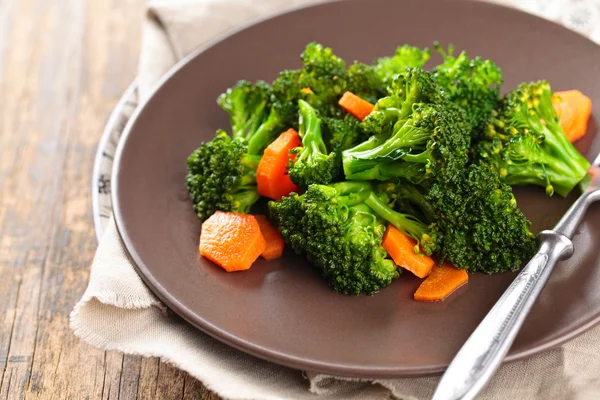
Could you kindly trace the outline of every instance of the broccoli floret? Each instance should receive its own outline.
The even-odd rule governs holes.
[[[552,105],[552,91],[547,81],[539,81],[520,85],[503,98],[495,118],[489,124],[482,141],[476,147],[475,152],[478,163],[491,165],[497,169],[505,182],[510,185],[536,185],[544,187],[549,197],[555,192],[562,196],[566,196],[586,175],[590,164],[567,139],[561,127],[559,119]]]
[[[534,236],[529,229],[530,223],[518,207],[510,186],[502,183],[494,170],[472,164],[462,172],[461,176],[451,182],[437,182],[426,192],[424,199],[430,206],[434,212],[435,219],[431,226],[432,234],[438,241],[438,255],[440,260],[447,260],[458,268],[474,272],[494,273],[519,269],[522,262],[532,257],[536,250]]]
[[[230,116],[233,138],[246,140],[257,131],[260,126],[264,121],[268,112],[267,104],[270,96],[270,88],[265,82],[259,81],[255,84],[242,80],[218,97],[217,102]]]
[[[298,83],[302,90],[299,98],[305,100],[312,106],[319,111],[321,115],[328,116],[341,115],[341,111],[337,103],[342,94],[347,90],[348,81],[345,61],[334,54],[331,48],[312,42],[307,45],[301,56],[303,67],[300,71],[298,78]]]
[[[346,90],[355,94],[365,100],[374,104],[381,98],[386,95],[386,86],[381,78],[377,73],[373,66],[355,62],[347,69],[347,85]]]
[[[399,275],[398,270],[393,261],[387,258],[387,253],[382,246],[382,238],[385,231],[385,225],[363,201],[373,191],[369,182],[344,182],[332,185],[311,185],[307,191],[301,195],[294,193],[278,202],[270,201],[269,206],[271,216],[285,240],[296,253],[306,256],[328,282],[334,291],[346,294],[373,293],[388,285]]]
[[[445,177],[452,179],[467,163],[470,143],[467,125],[463,111],[453,104],[447,103],[423,104],[414,105],[412,114],[405,120],[400,119],[394,124],[391,136],[381,144],[369,149],[364,149],[364,144],[343,152],[343,166],[346,179],[353,180],[378,180],[385,181],[401,178],[419,184],[433,175],[438,179]]]
[[[274,98],[272,88],[263,81],[259,81],[255,84],[242,80],[219,96],[218,103],[230,116],[234,140],[242,140],[246,142],[249,154],[261,154],[265,147],[270,143],[283,131],[288,128],[292,118],[297,116],[293,108],[286,104],[286,98]],[[285,93],[281,87],[279,93]]]
[[[433,248],[439,262],[448,261],[458,268],[474,272],[494,273],[515,270],[535,253],[536,248],[534,236],[529,229],[530,223],[518,208],[510,186],[502,183],[495,170],[472,164],[461,171],[451,180],[436,180],[424,185],[416,185],[406,181],[400,181],[397,185],[389,182],[379,185],[385,187],[385,192],[395,197],[394,208],[403,213],[407,213],[428,224],[427,239],[422,248]]]
[[[256,185],[256,170],[264,149],[285,129],[289,127],[290,120],[296,115],[294,109],[273,96],[273,90],[264,82],[260,81],[253,85],[246,81],[241,81],[218,97],[218,103],[230,116],[233,134],[231,139],[223,130],[218,131],[213,141],[201,144],[188,158],[188,173],[186,177],[186,184],[198,216],[202,221],[209,217],[217,210],[247,213],[259,197]],[[278,93],[282,94],[286,92],[281,86]]]
[[[466,52],[461,52],[457,57],[453,55],[454,49],[451,44],[446,52],[436,41],[435,48],[443,56],[443,63],[435,67],[432,71],[434,78],[439,86],[444,90],[450,100],[465,109],[472,128],[472,137],[477,137],[489,122],[492,113],[499,100],[499,90],[503,80],[501,69],[489,60],[484,60],[479,57],[469,58]]]
[[[387,88],[388,95],[380,99],[375,105],[373,110],[361,123],[362,129],[366,132],[379,138],[385,139],[391,135],[394,125],[401,125],[412,113],[414,105],[420,103],[436,103],[444,101],[443,95],[437,88],[431,74],[418,67],[410,69],[406,69],[403,74],[396,75]]]
[[[285,116],[284,120],[287,124],[284,130],[290,127],[298,128],[298,109],[297,102],[302,94],[300,85],[298,81],[301,70],[284,70],[278,75],[277,79],[273,81],[270,96],[271,107],[280,115]]]
[[[321,127],[321,120],[317,115],[316,110],[303,100],[299,100],[300,125],[299,134],[302,140],[302,146],[291,150],[295,157],[288,170],[290,179],[301,188],[305,190],[312,184],[327,184],[333,181],[335,154],[327,152],[326,146],[322,136]]]
[[[186,185],[195,210],[199,219],[203,221],[209,217],[218,210],[248,213],[251,207],[259,198],[256,187],[256,169],[260,160],[260,155],[252,155],[247,153],[247,144],[242,140],[232,140],[225,131],[219,130],[212,141],[203,144],[190,155],[187,160],[188,173],[186,177]]]
[[[376,60],[374,64],[375,71],[383,81],[389,81],[397,74],[406,72],[406,68],[423,67],[425,63],[429,60],[431,53],[428,48],[422,49],[408,45],[404,45],[397,48],[394,55],[390,57],[383,57]]]

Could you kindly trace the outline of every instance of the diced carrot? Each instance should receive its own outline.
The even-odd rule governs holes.
[[[301,92],[307,94],[312,94],[314,93],[310,87],[306,87],[301,89]]]
[[[276,228],[269,221],[266,216],[262,215],[254,215],[260,227],[260,229],[266,242],[266,249],[260,254],[264,259],[269,260],[277,258],[281,256],[283,252],[285,243],[284,244],[284,240]]]
[[[259,194],[274,200],[280,200],[282,196],[286,196],[293,192],[298,192],[299,188],[292,182],[287,173],[287,166],[289,162],[289,151],[292,149],[301,145],[301,141],[298,132],[292,128],[282,133],[282,134],[266,148],[260,161],[257,170],[257,185]]]
[[[266,244],[258,223],[255,217],[251,215],[228,212],[217,211],[202,224],[199,248],[200,254],[220,266],[228,272],[247,270],[265,250]]]
[[[570,91],[555,92],[552,100],[554,108],[560,118],[561,126],[569,141],[573,142],[581,138],[586,134],[588,121],[591,113],[592,104],[591,99],[586,96],[578,90],[568,90]]]
[[[361,121],[369,115],[372,111],[374,107],[373,104],[370,103],[349,91],[346,91],[340,99],[338,103],[343,109],[352,115],[356,118]]]
[[[420,301],[439,301],[443,300],[468,281],[468,273],[464,270],[460,270],[448,263],[444,263],[442,266],[434,267],[428,277],[423,281],[414,294],[414,299]]]
[[[415,253],[416,241],[403,233],[394,226],[389,223],[383,238],[382,245],[395,263],[397,265],[408,270],[418,277],[423,278],[429,275],[434,265],[434,260],[427,255]]]

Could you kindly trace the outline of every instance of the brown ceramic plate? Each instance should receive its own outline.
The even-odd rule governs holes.
[[[436,40],[496,61],[504,71],[507,89],[524,80],[548,79],[555,90],[579,88],[600,105],[600,49],[592,42],[557,25],[517,11],[488,4],[466,1],[407,0],[401,1],[367,0],[322,4],[273,17],[232,34],[200,50],[178,65],[132,119],[118,152],[115,169],[114,203],[117,226],[131,257],[146,283],[170,308],[198,328],[239,350],[288,366],[348,376],[369,377],[397,377],[441,372],[513,278],[513,273],[490,276],[473,274],[468,284],[444,302],[422,303],[411,299],[420,281],[408,273],[374,296],[346,296],[333,293],[305,260],[290,253],[270,263],[260,259],[249,272],[227,273],[199,256],[197,248],[201,225],[194,214],[185,190],[186,157],[204,140],[210,140],[217,128],[229,128],[228,116],[215,103],[216,96],[240,79],[273,79],[281,69],[299,67],[299,54],[307,42],[318,40],[347,60],[370,62],[380,56],[391,54],[400,43],[429,47]],[[600,255],[596,248],[600,238],[600,208],[592,207],[574,240],[576,255],[558,266],[516,340],[507,360],[516,360],[550,348],[584,331],[600,320]],[[517,191],[519,203],[537,231],[551,227],[574,199],[546,198],[542,190],[531,188]],[[592,132],[577,145],[590,159],[600,150],[600,140]]]

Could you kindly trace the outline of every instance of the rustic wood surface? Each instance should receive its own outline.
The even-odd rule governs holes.
[[[86,288],[90,265],[96,246],[91,213],[90,179],[96,146],[105,121],[120,96],[135,76],[144,0],[0,0],[0,399],[216,399],[195,379],[158,359],[143,358],[98,350],[78,340],[68,328],[69,313]]]

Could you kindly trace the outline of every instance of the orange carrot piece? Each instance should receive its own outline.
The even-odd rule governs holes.
[[[552,100],[554,108],[560,118],[561,125],[569,141],[573,142],[581,138],[586,134],[588,121],[591,113],[592,104],[591,99],[586,96],[578,90],[568,90],[570,91],[555,92]]]
[[[391,257],[395,263],[397,265],[408,270],[418,277],[423,278],[429,275],[434,265],[434,260],[430,257],[423,254],[416,254],[414,249],[417,244],[415,240],[398,230],[395,226],[388,224],[385,234],[384,233],[382,244],[384,248]]]
[[[414,294],[414,299],[420,301],[439,301],[443,300],[468,281],[468,273],[464,270],[460,270],[448,263],[444,263],[439,267],[434,267],[429,276],[423,281]]]
[[[351,114],[356,118],[361,121],[365,118],[372,112],[374,105],[359,97],[352,93],[353,92],[346,91],[340,99],[338,103],[344,110]]]
[[[269,260],[277,258],[281,256],[283,252],[285,243],[284,244],[284,240],[276,228],[269,221],[266,216],[262,215],[254,215],[260,227],[260,229],[266,242],[266,249],[260,254],[264,259]]]
[[[280,200],[282,196],[286,196],[293,192],[298,192],[299,188],[292,182],[287,173],[287,167],[289,160],[289,151],[292,149],[301,145],[301,141],[298,132],[292,128],[282,134],[266,148],[257,168],[257,184],[259,195],[276,200]]]
[[[314,93],[310,87],[306,87],[301,89],[301,92],[305,94],[312,94]]]
[[[199,248],[200,254],[220,266],[228,272],[248,270],[266,248],[266,242],[262,234],[258,223],[255,217],[251,215],[228,212],[217,211],[202,224]]]

